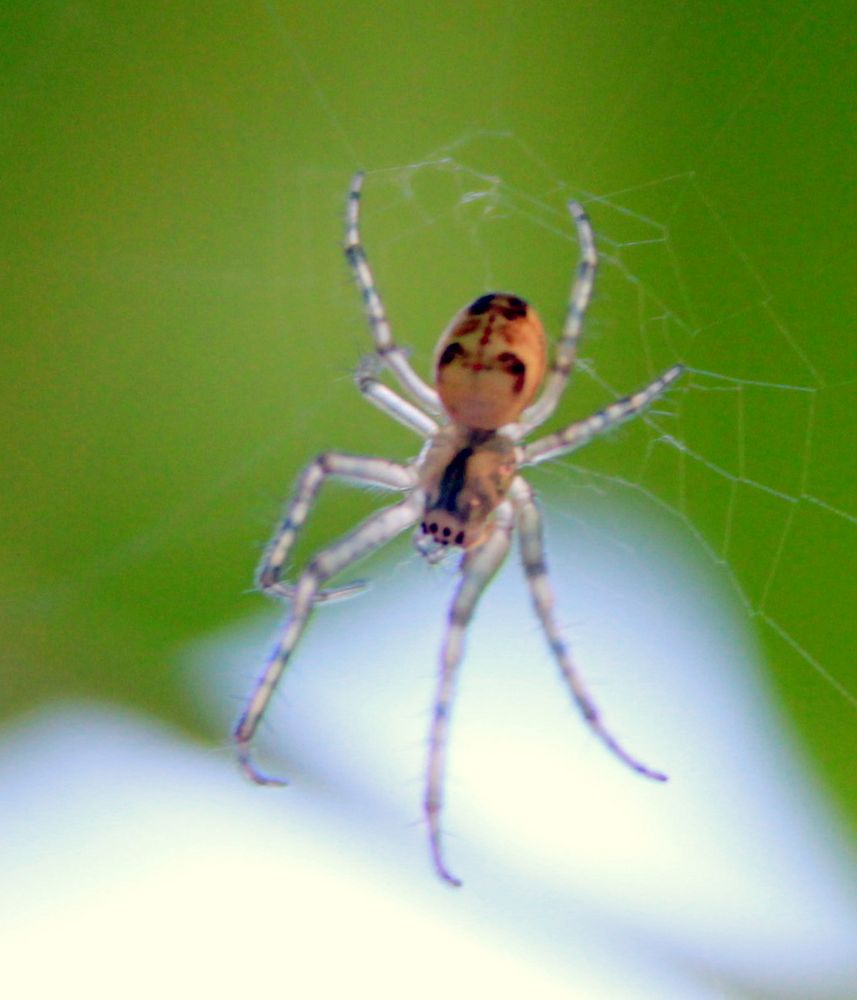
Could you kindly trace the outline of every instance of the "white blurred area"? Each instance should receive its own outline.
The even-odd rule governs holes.
[[[623,768],[587,733],[567,697],[534,618],[515,556],[486,594],[469,639],[453,721],[446,818],[448,862],[465,886],[452,890],[432,874],[420,814],[425,742],[436,656],[452,585],[451,568],[433,572],[398,546],[388,561],[369,564],[374,588],[365,596],[319,610],[266,721],[258,750],[261,765],[290,779],[287,789],[253,788],[238,775],[228,747],[200,748],[147,721],[92,706],[62,706],[6,733],[0,746],[3,796],[0,800],[0,971],[9,997],[451,997],[699,1000],[752,997],[839,1000],[857,997],[857,894],[853,861],[807,765],[763,694],[745,614],[730,604],[730,591],[687,553],[676,553],[658,526],[626,523],[606,512],[600,525],[550,524],[549,553],[561,617],[578,662],[615,733],[646,762],[671,774],[666,786],[646,781]],[[189,691],[228,733],[273,636],[277,620],[259,598],[263,613],[253,624],[210,638],[187,653]]]

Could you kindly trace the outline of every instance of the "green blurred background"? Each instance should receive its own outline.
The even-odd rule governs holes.
[[[699,546],[744,604],[767,654],[771,683],[840,809],[857,830],[854,559],[857,549],[853,431],[857,379],[853,172],[854,14],[847,4],[658,2],[368,4],[49,3],[5,5],[2,22],[2,266],[0,270],[2,449],[0,709],[6,722],[61,696],[97,698],[147,710],[202,738],[222,741],[181,681],[181,651],[191,640],[264,607],[248,590],[259,553],[298,467],[327,446],[407,458],[414,440],[361,402],[349,378],[369,339],[339,248],[345,190],[355,168],[366,169],[364,235],[392,320],[424,370],[437,335],[460,305],[496,284],[533,300],[556,331],[576,251],[564,199],[579,196],[591,211],[604,261],[583,355],[602,380],[627,392],[676,359],[696,370],[671,399],[661,425],[675,438],[640,459],[641,439],[633,429],[538,481],[553,509],[567,508],[589,475],[621,494],[622,481],[670,514],[689,545]],[[350,525],[374,504],[371,496],[334,494],[310,526],[302,553]],[[582,415],[610,397],[596,379],[579,378],[556,423]]]

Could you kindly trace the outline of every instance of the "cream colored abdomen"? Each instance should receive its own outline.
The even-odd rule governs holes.
[[[516,420],[533,398],[542,380],[546,364],[546,346],[544,330],[536,311],[519,297],[492,292],[478,299],[458,315],[438,343],[435,366],[437,390],[444,408],[454,421],[470,428],[493,430]]]

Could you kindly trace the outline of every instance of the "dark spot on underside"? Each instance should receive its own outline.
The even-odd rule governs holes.
[[[481,315],[488,311],[491,307],[498,293],[487,293],[474,301],[467,310],[470,315]]]
[[[457,501],[465,482],[467,462],[473,453],[473,448],[465,447],[456,454],[444,471],[440,486],[438,499],[435,507],[454,514],[457,513]],[[433,532],[436,530],[433,525]]]
[[[522,318],[526,316],[528,307],[526,302],[522,299],[516,296],[508,296],[498,304],[498,310],[503,317],[509,321]]]
[[[518,296],[495,293],[487,293],[474,301],[467,310],[468,314],[472,316],[481,315],[494,308],[501,316],[509,321],[522,318],[527,315],[528,307],[527,302]]]
[[[518,356],[512,352],[503,352],[497,356],[497,361],[502,367],[503,371],[513,377],[513,392],[517,394],[523,390],[526,373],[526,365]]]
[[[465,355],[467,353],[460,343],[453,342],[446,347],[438,360],[438,368],[444,367],[454,361],[457,357]]]

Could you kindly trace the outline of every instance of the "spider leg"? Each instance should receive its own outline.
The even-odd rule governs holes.
[[[614,402],[592,416],[578,421],[555,433],[544,437],[524,446],[522,465],[534,465],[572,452],[626,420],[636,416],[667,390],[683,373],[684,367],[677,364],[637,392]]]
[[[346,258],[361,292],[372,333],[375,349],[381,360],[395,375],[402,386],[414,400],[431,413],[441,413],[441,408],[437,394],[415,373],[408,360],[406,352],[395,342],[385,310],[375,284],[371,268],[362,245],[359,229],[359,213],[363,176],[362,171],[353,177],[349,191],[346,209],[346,231],[344,247]]]
[[[422,490],[416,491],[398,504],[375,513],[350,532],[316,555],[303,571],[293,589],[293,601],[290,614],[283,626],[279,639],[234,730],[239,764],[246,775],[257,784],[284,784],[281,780],[267,776],[257,769],[250,756],[250,742],[269,704],[276,686],[305,628],[314,604],[324,582],[392,539],[414,523],[423,511],[424,497]]]
[[[497,508],[493,530],[485,542],[465,555],[462,568],[462,576],[449,611],[449,621],[442,648],[439,675],[430,729],[428,762],[424,806],[429,832],[431,854],[437,875],[452,885],[457,886],[462,882],[449,871],[444,860],[441,839],[440,817],[443,805],[443,790],[449,722],[458,666],[461,660],[464,636],[481,594],[507,555],[513,523],[512,505],[505,501]]]
[[[332,452],[325,452],[316,457],[304,470],[277,530],[268,545],[257,573],[258,586],[267,593],[294,601],[296,596],[296,587],[281,580],[281,575],[291,550],[324,481],[331,476],[394,490],[409,490],[416,484],[416,475],[410,468],[385,459]],[[318,593],[316,601],[329,600],[347,596],[361,588],[354,584],[346,584],[340,587]]]
[[[378,363],[375,355],[370,355],[363,358],[355,374],[355,381],[359,390],[367,400],[389,416],[424,438],[432,437],[438,430],[437,423],[416,406],[402,397],[378,379]]]
[[[543,391],[539,399],[524,412],[521,421],[522,426],[521,437],[541,424],[553,414],[566,387],[577,356],[577,348],[584,316],[590,302],[598,260],[591,223],[585,211],[579,203],[570,200],[568,207],[576,225],[581,257],[569,297],[563,329]]]
[[[554,600],[548,577],[542,534],[541,518],[530,487],[521,477],[516,477],[511,492],[517,515],[516,521],[520,534],[520,550],[525,573],[531,592],[533,604],[565,682],[574,701],[588,726],[607,748],[624,763],[639,774],[658,781],[667,781],[667,775],[650,768],[626,751],[606,728],[597,707],[587,691],[566,645],[561,636],[554,614]]]
[[[321,589],[314,598],[314,604],[332,604],[347,600],[363,592],[368,585],[367,581],[359,579],[336,587]],[[289,602],[294,600],[296,592],[296,585],[285,581],[280,581],[274,586],[267,588],[265,592],[284,601]]]

